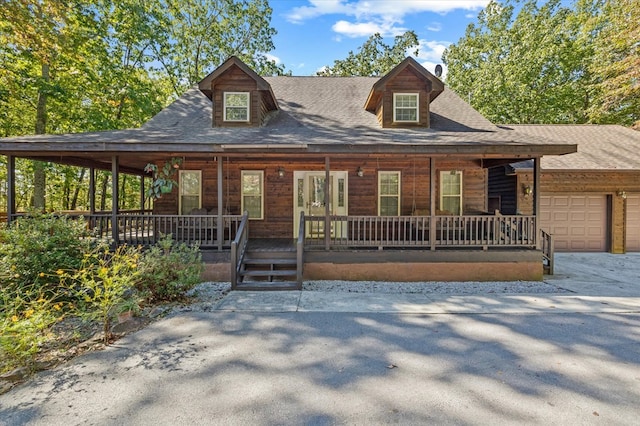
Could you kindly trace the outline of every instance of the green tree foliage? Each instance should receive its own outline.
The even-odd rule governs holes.
[[[327,67],[317,73],[317,75],[326,76],[381,76],[385,74],[402,61],[409,54],[418,55],[418,39],[415,31],[408,31],[394,38],[394,44],[390,46],[384,43],[382,36],[378,33],[373,35],[359,48],[357,53],[350,51],[347,57],[343,60],[335,60],[333,66]]]
[[[493,1],[479,14],[477,25],[471,24],[467,29],[464,37],[445,51],[443,59],[448,68],[447,84],[491,120],[497,123],[578,123],[586,121],[588,104],[588,71],[584,59],[591,55],[592,46],[579,43],[580,28],[571,18],[572,10],[562,6],[559,0],[552,0],[540,6],[533,0],[528,0],[521,2],[508,0],[504,2]],[[520,7],[519,12],[515,13],[518,2]]]
[[[589,112],[593,122],[614,123],[640,126],[640,6],[636,0],[610,0],[605,3],[600,12],[591,18],[589,27],[598,31],[593,32],[599,36],[594,38],[595,54],[589,70],[595,77],[594,88],[595,96]]]
[[[486,116],[496,123],[615,123],[630,125],[640,120],[640,60],[638,42],[640,35],[640,10],[635,0],[578,0],[570,6],[565,6],[558,0],[550,0],[541,4],[534,0],[494,0],[478,15],[478,23],[469,26],[464,37],[446,50],[443,59],[448,68],[447,84]]]
[[[230,56],[236,55],[260,72],[266,74],[281,74],[285,70],[265,55],[274,48],[272,38],[276,30],[269,25],[272,11],[266,0],[154,0],[143,2],[136,0],[0,0],[0,137],[42,133],[64,133],[119,129],[139,126]],[[18,159],[17,202],[19,208],[34,206],[48,210],[88,207],[87,183],[89,174],[68,166],[39,163]],[[110,208],[108,177],[99,174],[96,181],[102,192],[97,194],[98,208]],[[124,177],[125,206],[138,199],[139,179]],[[6,167],[0,167],[0,181],[6,181]]]

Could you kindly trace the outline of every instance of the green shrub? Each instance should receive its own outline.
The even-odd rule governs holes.
[[[8,228],[0,230],[0,287],[10,295],[21,295],[23,286],[35,289],[32,294],[43,294],[48,297],[58,293],[59,275],[57,271],[75,270],[80,267],[84,253],[89,252],[90,242],[86,237],[86,230],[85,221],[81,219],[73,220],[65,216],[41,215],[35,215],[17,219]]]
[[[3,304],[0,313],[0,373],[19,366],[30,366],[40,351],[43,344],[52,338],[49,331],[51,326],[61,318],[64,310],[61,302],[54,302],[50,299],[29,295],[32,300],[27,301],[20,297],[8,297],[5,291],[0,288],[0,298]]]
[[[174,301],[183,298],[186,292],[198,284],[204,267],[198,246],[188,246],[183,243],[175,243],[170,235],[165,236],[156,244],[143,254],[140,263],[140,275],[137,287],[140,292],[145,295],[152,301]]]
[[[127,246],[121,246],[111,252],[107,246],[102,246],[84,256],[80,268],[75,271],[62,273],[60,279],[62,286],[74,292],[78,301],[78,315],[87,319],[100,321],[103,326],[105,344],[109,343],[111,318],[117,314],[116,309],[126,301],[134,291],[134,287],[139,276],[138,262],[140,254],[138,249]]]

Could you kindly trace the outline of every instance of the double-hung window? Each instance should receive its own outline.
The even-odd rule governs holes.
[[[249,219],[263,219],[264,193],[264,171],[259,171],[246,170],[242,172],[242,212],[247,211]]]
[[[393,111],[394,117],[394,122],[418,122],[419,112],[419,105],[418,101],[419,95],[418,93],[395,93],[393,96],[393,101],[394,107]]]
[[[223,107],[224,113],[224,121],[237,122],[248,122],[250,118],[249,110],[250,100],[250,96],[248,92],[224,92],[224,103]]]
[[[398,216],[400,213],[400,172],[393,171],[378,172],[378,214],[381,216]]]
[[[197,170],[179,170],[179,208],[180,214],[188,214],[195,209],[201,209],[201,194],[202,186],[201,171]]]
[[[440,202],[441,210],[454,215],[462,215],[462,171],[453,171],[442,171],[440,174]]]

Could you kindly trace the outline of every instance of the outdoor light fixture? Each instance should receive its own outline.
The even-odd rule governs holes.
[[[627,194],[626,191],[622,190],[618,190],[616,194],[623,199],[625,199],[627,198]]]
[[[532,189],[530,185],[523,185],[523,192],[525,196],[529,196],[532,192]]]
[[[358,177],[363,177],[364,173],[364,169],[363,171],[362,167],[358,167],[356,172]]]
[[[280,166],[281,167],[278,167],[277,171],[278,175],[280,178],[284,177],[285,172],[284,168]]]

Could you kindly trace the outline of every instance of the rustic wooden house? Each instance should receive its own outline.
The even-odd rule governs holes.
[[[548,137],[578,145],[578,152],[565,156],[544,157],[541,162],[540,226],[553,235],[556,251],[589,251],[619,253],[640,251],[640,132],[617,125],[513,125],[508,127],[515,131],[537,137]],[[533,163],[526,161],[489,169],[489,197],[504,214],[533,214],[533,206],[530,194],[533,183]]]
[[[178,187],[155,201],[152,212],[91,211],[88,217],[91,227],[115,243],[152,244],[161,233],[170,233],[178,240],[200,244],[210,262],[209,272],[232,282],[238,288],[255,288],[256,282],[287,289],[287,277],[298,287],[303,279],[390,280],[397,281],[542,279],[544,252],[548,254],[548,242],[540,228],[540,158],[576,152],[576,145],[494,126],[413,59],[409,57],[381,78],[359,77],[261,77],[234,56],[139,129],[78,134],[17,137],[0,139],[0,153],[9,156],[9,219],[18,214],[12,202],[14,158],[18,156],[112,170],[116,180],[119,173],[142,174],[147,163],[160,165],[179,158]],[[489,200],[489,168],[532,159],[531,208],[526,214],[499,214]],[[112,190],[117,201],[117,183]]]

